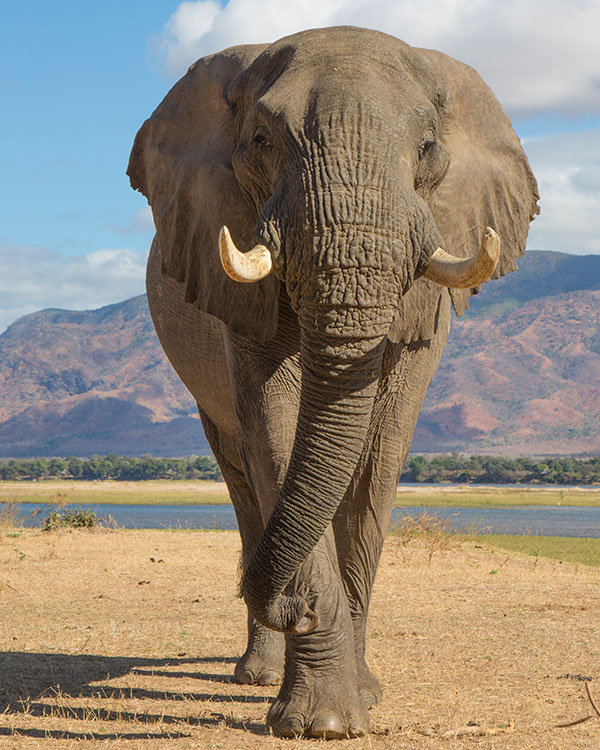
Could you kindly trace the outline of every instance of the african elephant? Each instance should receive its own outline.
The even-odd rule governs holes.
[[[365,662],[365,629],[370,596],[403,462],[409,448],[417,416],[448,335],[451,305],[460,316],[480,283],[512,271],[524,249],[529,223],[538,211],[536,183],[518,139],[494,95],[472,69],[438,52],[414,48],[383,33],[348,26],[300,32],[269,45],[238,46],[196,61],[137,133],[128,169],[132,185],[149,199],[156,227],[147,273],[148,298],[154,323],[167,356],[197,402],[204,429],[228,485],[241,532],[243,566],[241,592],[248,608],[248,645],[234,672],[240,683],[283,684],[266,720],[277,734],[287,736],[346,737],[368,732],[368,710],[381,696],[381,686]]]

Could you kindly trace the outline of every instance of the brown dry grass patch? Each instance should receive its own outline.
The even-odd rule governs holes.
[[[317,741],[271,738],[262,723],[275,689],[240,686],[230,680],[233,664],[244,648],[245,613],[235,596],[239,540],[234,532],[80,530],[3,536],[0,545],[0,747],[57,749],[226,748],[312,748]],[[425,539],[388,538],[373,598],[368,659],[385,684],[384,701],[372,713],[372,735],[360,740],[328,743],[328,747],[431,750],[460,748],[566,750],[600,746],[600,721],[596,718],[566,729],[556,727],[593,713],[584,686],[600,701],[599,569],[568,565],[454,542],[431,553]]]

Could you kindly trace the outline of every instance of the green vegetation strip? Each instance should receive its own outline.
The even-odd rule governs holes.
[[[519,552],[536,558],[541,557],[553,559],[559,561],[600,567],[600,539],[589,539],[585,538],[503,535],[462,535],[458,537],[466,541],[473,542],[483,547],[490,546],[513,552]]]

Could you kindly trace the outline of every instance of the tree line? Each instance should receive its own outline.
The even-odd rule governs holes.
[[[473,455],[465,456],[454,453],[449,455],[440,455],[429,458],[421,455],[409,457],[404,466],[400,478],[401,482],[429,483],[450,482],[454,483],[511,484],[561,484],[586,485],[600,483],[600,457],[577,459],[570,456],[544,459],[525,457],[509,458],[498,456]]]
[[[132,481],[154,479],[209,479],[222,481],[222,476],[216,460],[212,457],[191,455],[183,458],[157,458],[147,455],[140,457],[126,457],[109,454],[104,456],[94,455],[89,458],[70,457],[64,458],[45,458],[0,460],[0,480],[34,480],[56,478],[84,480],[127,480]]]
[[[403,468],[399,481],[410,483],[438,483],[443,482],[464,483],[521,484],[563,484],[586,485],[600,483],[600,457],[580,459],[568,457],[542,459],[525,457],[509,458],[494,456],[465,456],[454,453],[429,457],[421,455],[409,456]],[[70,457],[64,458],[0,459],[0,480],[34,480],[55,478],[93,480],[206,479],[222,481],[222,476],[217,463],[213,457],[191,455],[183,458],[157,458],[147,455],[137,458],[109,454],[104,456],[94,455],[89,458]]]

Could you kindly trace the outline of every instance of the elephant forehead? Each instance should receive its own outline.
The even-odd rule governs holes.
[[[396,127],[399,113],[409,108],[417,113],[427,107],[427,101],[415,81],[401,68],[392,73],[387,67],[377,65],[374,61],[357,54],[348,57],[336,55],[333,61],[324,60],[320,57],[290,66],[259,99],[259,107],[270,116],[283,116],[293,126],[294,121],[303,129],[305,125],[321,128],[339,127],[344,124],[353,125]],[[431,115],[436,111],[431,107]]]
[[[413,99],[424,99],[419,78],[415,71],[415,50],[399,40],[382,33],[350,27],[337,28],[312,30],[284,38],[266,48],[248,68],[238,87],[245,97],[259,101],[270,114],[285,113],[288,119],[293,119],[294,113],[301,123],[312,110],[348,108],[352,101],[361,101],[382,118],[387,120],[399,107],[406,107]]]
[[[396,38],[378,31],[348,26],[307,30],[285,37],[269,45],[265,53],[276,57],[283,48],[294,51],[290,58],[290,67],[315,62],[325,68],[329,65],[336,66],[343,60],[362,60],[382,63],[386,67],[400,69],[412,55],[412,47]]]

